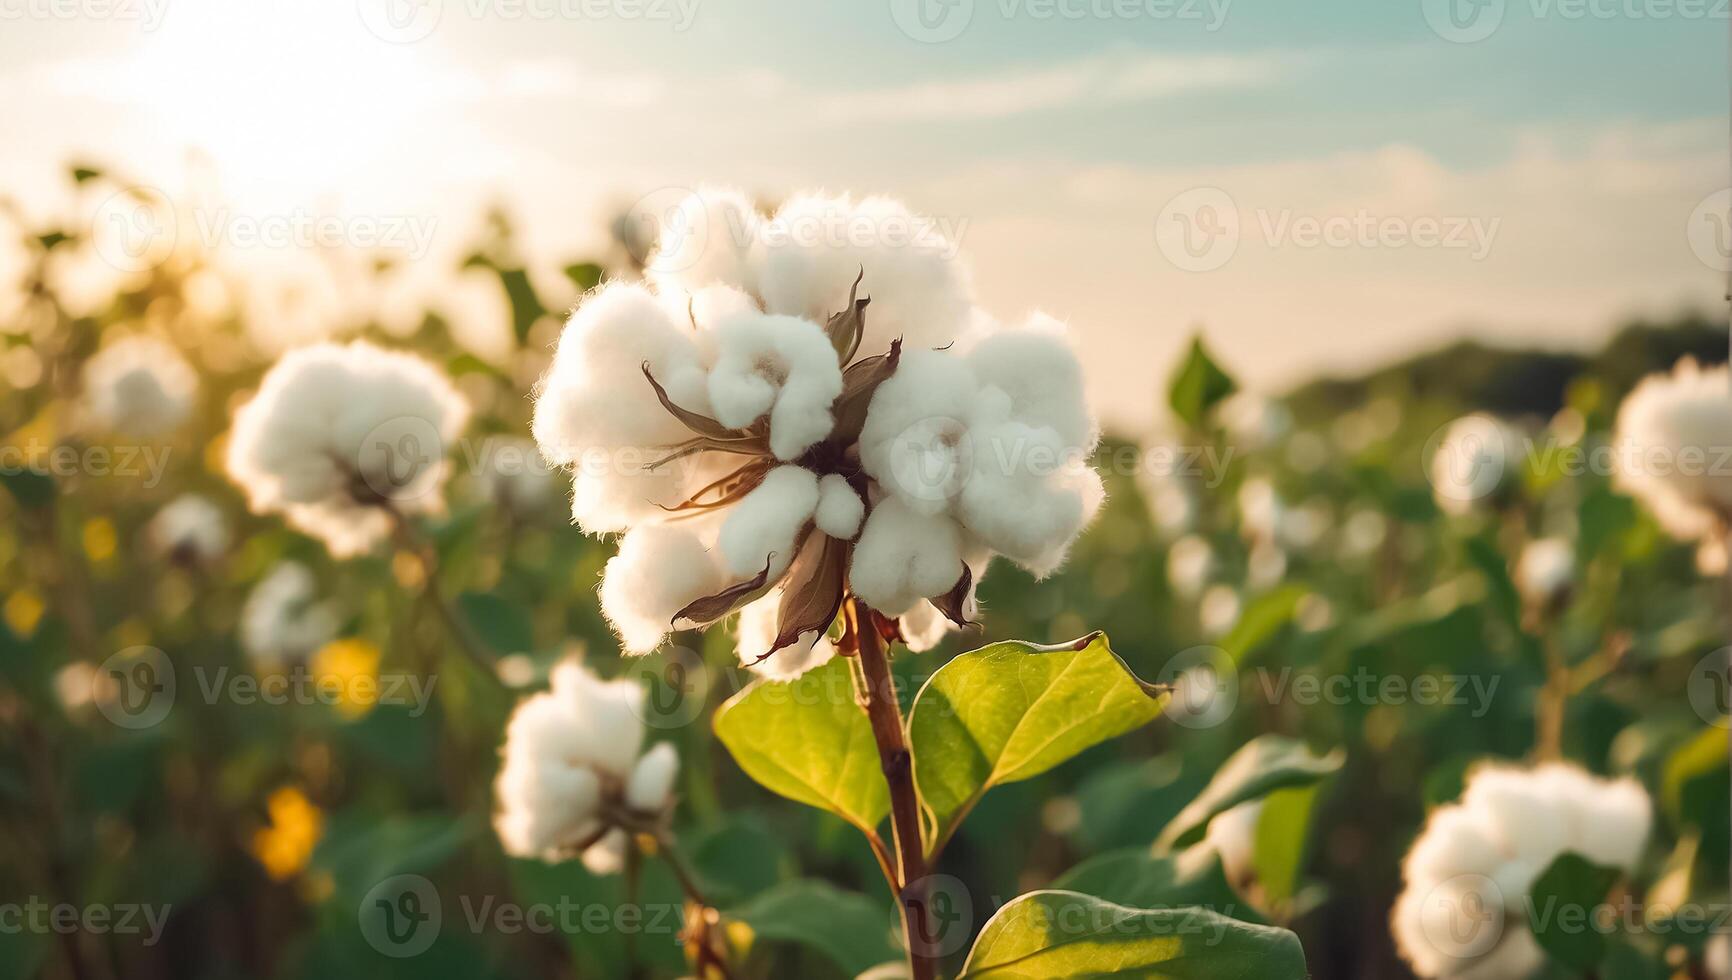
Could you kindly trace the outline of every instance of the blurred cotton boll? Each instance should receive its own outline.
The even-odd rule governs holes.
[[[1575,553],[1573,544],[1566,538],[1552,537],[1531,541],[1525,546],[1518,561],[1515,577],[1517,588],[1528,603],[1537,608],[1546,608],[1561,602],[1568,594],[1573,585],[1575,576]]]
[[[1396,903],[1391,925],[1399,951],[1422,977],[1525,978],[1545,960],[1525,922],[1526,899],[1534,882],[1562,853],[1575,853],[1598,865],[1633,871],[1647,843],[1653,809],[1646,791],[1635,780],[1602,780],[1569,763],[1548,763],[1532,770],[1490,765],[1471,772],[1461,801],[1435,810],[1402,864],[1405,889]]]
[[[317,581],[311,570],[298,562],[286,561],[276,565],[249,593],[240,614],[239,635],[243,649],[255,659],[278,663],[300,660],[322,647],[336,634],[339,624],[335,604],[319,598]]]
[[[577,661],[566,661],[552,672],[550,691],[531,696],[518,705],[507,727],[502,763],[495,785],[496,809],[494,825],[507,854],[553,862],[580,856],[593,873],[610,873],[622,866],[629,831],[655,824],[670,805],[679,759],[672,745],[664,743],[639,756],[646,733],[642,719],[644,690],[631,680],[603,681]]]
[[[1175,594],[1186,600],[1193,600],[1200,596],[1209,579],[1213,575],[1216,565],[1214,553],[1207,541],[1197,536],[1188,536],[1174,543],[1168,553],[1167,568],[1168,581]]]
[[[252,400],[236,412],[228,444],[227,467],[231,479],[245,491],[254,512],[283,514],[291,525],[322,540],[334,556],[347,557],[368,551],[392,530],[392,512],[435,512],[443,507],[442,490],[447,473],[446,448],[460,433],[469,415],[468,405],[438,368],[418,357],[355,341],[346,345],[324,343],[289,352],[269,370]]]
[[[1238,622],[1242,607],[1240,596],[1232,587],[1224,584],[1218,584],[1208,588],[1204,593],[1199,604],[1199,621],[1204,634],[1212,638],[1220,637],[1230,631]]]
[[[1468,514],[1478,507],[1494,505],[1515,485],[1524,462],[1522,442],[1516,432],[1499,420],[1487,415],[1470,415],[1457,420],[1444,430],[1429,462],[1428,473],[1437,505],[1448,514]]]
[[[1704,369],[1691,358],[1680,361],[1670,374],[1655,374],[1644,380],[1626,397],[1619,410],[1614,445],[1617,467],[1615,486],[1644,503],[1669,533],[1685,541],[1723,533],[1732,517],[1732,382],[1726,366]]]
[[[141,335],[114,341],[96,353],[85,365],[83,376],[84,397],[82,407],[88,423],[101,431],[139,438],[162,436],[179,427],[190,416],[198,386],[196,373],[175,348],[160,339]]]
[[[230,535],[227,521],[221,509],[208,498],[195,494],[184,494],[173,500],[155,515],[148,526],[149,540],[157,553],[178,563],[197,566],[209,564],[222,556],[229,547]]]

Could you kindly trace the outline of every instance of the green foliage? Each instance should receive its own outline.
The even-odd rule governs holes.
[[[1196,430],[1203,430],[1212,409],[1239,389],[1237,383],[1218,365],[1205,348],[1202,338],[1198,336],[1193,341],[1187,356],[1169,382],[1168,398],[1170,407],[1178,418]]]
[[[1237,806],[1283,789],[1310,786],[1338,771],[1343,764],[1343,755],[1337,751],[1319,757],[1303,744],[1283,737],[1270,735],[1258,738],[1245,745],[1222,765],[1206,789],[1169,823],[1157,840],[1157,847],[1163,849],[1187,846],[1199,840],[1213,817]]]
[[[1621,876],[1618,870],[1597,865],[1574,853],[1565,853],[1557,858],[1535,881],[1531,890],[1531,923],[1536,940],[1559,962],[1577,971],[1593,973],[1606,955],[1607,937],[1589,918]]]
[[[1131,976],[1162,980],[1304,980],[1308,974],[1298,938],[1287,930],[1241,922],[1201,908],[1135,910],[1074,892],[1044,891],[1023,895],[1000,910],[984,927],[971,952],[961,976],[966,980],[977,978],[1043,978]]]
[[[1052,889],[1082,893],[1118,905],[1142,909],[1198,907],[1248,922],[1264,923],[1263,917],[1234,891],[1225,874],[1219,854],[1210,846],[1201,845],[1173,854],[1153,854],[1146,848],[1128,848],[1099,854],[1072,869],[1052,882]]]
[[[729,912],[752,928],[756,941],[778,941],[802,944],[819,952],[852,976],[899,956],[898,948],[892,944],[893,923],[885,905],[860,895],[844,892],[822,881],[805,880],[782,883],[761,894],[747,904]]]

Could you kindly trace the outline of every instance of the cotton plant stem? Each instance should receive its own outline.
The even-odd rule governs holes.
[[[867,699],[866,709],[890,795],[894,842],[899,858],[898,874],[891,884],[898,897],[912,980],[933,980],[937,975],[935,961],[924,951],[922,921],[926,906],[927,870],[921,835],[918,799],[912,779],[912,756],[907,743],[902,715],[897,701],[886,646],[873,621],[872,609],[857,600],[853,602],[853,628],[858,647],[857,653]]]
[[[689,863],[675,844],[671,834],[664,829],[658,829],[653,832],[657,854],[673,873],[689,903],[698,907],[698,922],[692,937],[699,950],[697,958],[697,976],[704,977],[710,976],[708,968],[713,967],[726,980],[733,980],[734,975],[727,962],[717,953],[710,940],[709,928],[719,921],[719,913],[714,915],[715,907],[708,899]]]
[[[440,582],[438,557],[430,542],[425,539],[402,511],[387,503],[381,505],[390,516],[399,546],[415,555],[421,567],[424,581],[424,593],[458,648],[484,675],[498,682],[495,666],[497,658],[475,634],[455,609]]]
[[[1549,617],[1542,617],[1539,627],[1542,634],[1540,638],[1544,651],[1547,673],[1547,680],[1536,709],[1536,756],[1539,761],[1553,761],[1561,758],[1567,704],[1571,691],[1571,675],[1565,664]]]

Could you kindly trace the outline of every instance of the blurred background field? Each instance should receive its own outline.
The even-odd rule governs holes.
[[[637,275],[632,222],[601,223],[593,252],[547,255],[522,241],[510,211],[494,209],[451,263],[417,275],[440,288],[420,293],[386,252],[315,248],[321,328],[419,352],[445,365],[476,411],[457,447],[447,511],[422,520],[463,623],[504,656],[495,685],[453,647],[428,601],[424,567],[402,548],[342,563],[276,520],[250,516],[220,465],[230,412],[267,368],[302,295],[261,300],[187,235],[133,268],[115,268],[98,218],[118,196],[160,228],[190,219],[101,164],[81,164],[59,175],[67,207],[55,221],[3,212],[12,281],[0,304],[0,487],[0,830],[0,895],[171,907],[160,943],[133,936],[0,931],[0,975],[68,977],[68,942],[95,977],[621,976],[629,944],[665,972],[684,964],[670,926],[537,931],[488,918],[498,903],[621,906],[620,879],[504,858],[487,824],[498,741],[516,692],[537,689],[556,660],[576,653],[599,670],[686,685],[661,730],[683,754],[679,828],[715,901],[748,925],[735,934],[754,976],[845,976],[888,950],[889,902],[869,853],[840,820],[773,798],[747,780],[707,732],[708,710],[745,685],[725,629],[676,637],[679,652],[623,663],[593,596],[609,548],[567,524],[562,482],[522,452],[529,398],[565,309],[598,281]],[[1201,646],[1224,652],[1237,679],[1231,704],[1208,724],[1163,721],[986,799],[944,863],[975,899],[975,917],[1095,855],[1145,846],[1235,750],[1256,734],[1283,734],[1344,755],[1342,769],[1292,806],[1284,841],[1259,846],[1255,881],[1239,881],[1245,902],[1300,932],[1315,977],[1405,977],[1386,928],[1401,859],[1430,806],[1455,798],[1470,761],[1531,752],[1548,643],[1587,680],[1569,701],[1563,752],[1594,771],[1637,775],[1659,804],[1654,868],[1698,901],[1725,901],[1729,804],[1724,734],[1685,697],[1692,669],[1723,642],[1722,605],[1695,549],[1677,544],[1576,454],[1604,444],[1619,399],[1641,377],[1686,356],[1725,361],[1725,327],[1691,314],[1625,326],[1600,350],[1569,354],[1462,343],[1366,373],[1210,402],[1195,391],[1227,392],[1237,366],[1209,353],[1207,328],[1175,382],[1138,392],[1158,426],[1114,429],[1095,462],[1107,475],[1111,502],[1061,571],[1043,584],[1002,566],[983,585],[984,629],[895,664],[912,688],[953,653],[994,638],[1064,641],[1101,628],[1140,676],[1169,681]],[[171,342],[199,372],[198,408],[170,440],[93,434],[82,371],[101,347],[143,333]],[[1532,440],[1507,497],[1465,515],[1440,509],[1425,470],[1441,429],[1473,411],[1500,416]],[[429,877],[443,898],[445,923],[429,956],[383,957],[356,929],[356,913],[379,882],[405,872]],[[249,650],[247,600],[286,561],[306,566],[326,627],[301,649]],[[816,953],[766,908],[800,903],[796,871],[881,900],[835,928],[860,935],[859,964]],[[164,651],[180,683],[167,714],[139,728],[117,723],[105,660],[141,645]],[[1512,584],[1511,555],[1539,535],[1575,542],[1578,588],[1541,631]],[[1399,680],[1470,678],[1496,688],[1458,701],[1358,696],[1303,705],[1284,686],[1305,675]],[[185,492],[214,500],[233,534],[208,562],[155,547],[150,521]],[[335,697],[272,705],[233,684],[269,676],[336,678]],[[394,704],[355,678],[432,685],[426,696]],[[652,862],[643,901],[677,909],[677,889]]]

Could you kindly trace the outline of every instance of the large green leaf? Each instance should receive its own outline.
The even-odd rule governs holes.
[[[853,976],[899,955],[891,940],[894,928],[887,906],[860,894],[845,892],[819,880],[786,881],[728,914],[750,925],[757,940],[793,942],[820,952]]]
[[[915,778],[927,820],[926,839],[929,851],[939,848],[974,804],[991,786],[1035,777],[1093,746],[1149,722],[1160,713],[1166,701],[1162,691],[1137,679],[1111,649],[1103,634],[1096,633],[1069,644],[1048,648],[1020,642],[1001,642],[958,656],[939,669],[916,697],[909,723]]]
[[[1535,881],[1531,891],[1532,910],[1531,923],[1536,940],[1557,961],[1577,971],[1592,972],[1606,954],[1607,935],[1591,926],[1588,917],[1601,905],[1621,874],[1617,869],[1597,865],[1574,853],[1561,854]]]
[[[849,661],[840,657],[789,682],[757,681],[726,702],[714,715],[714,731],[743,770],[763,786],[790,799],[835,813],[861,829],[871,832],[889,812],[889,797],[869,721],[855,700]]]
[[[1237,391],[1237,383],[1217,365],[1204,346],[1200,336],[1195,338],[1184,362],[1173,375],[1169,385],[1169,403],[1176,415],[1193,428],[1202,429],[1212,408]]]
[[[1264,919],[1240,898],[1227,879],[1220,856],[1211,846],[1199,845],[1175,854],[1154,855],[1145,847],[1123,849],[1102,853],[1072,868],[1052,883],[1052,889],[1082,893],[1134,909],[1200,907],[1243,921],[1262,923]]]
[[[1132,909],[1073,892],[1042,891],[1023,895],[1004,907],[986,924],[967,960],[962,976],[967,980],[990,977],[994,980],[1121,977],[1148,980],[1305,980],[1307,972],[1299,939],[1288,930],[1242,922],[1202,909]]]
[[[1282,789],[1311,785],[1337,771],[1344,760],[1339,750],[1322,757],[1315,755],[1302,743],[1282,736],[1266,735],[1250,741],[1227,760],[1201,794],[1167,825],[1156,842],[1157,851],[1188,845],[1201,838],[1210,820],[1219,813]]]
[[[1315,784],[1276,791],[1266,797],[1255,826],[1252,862],[1257,880],[1267,901],[1274,905],[1287,902],[1297,894],[1304,862],[1314,806],[1321,784]]]

